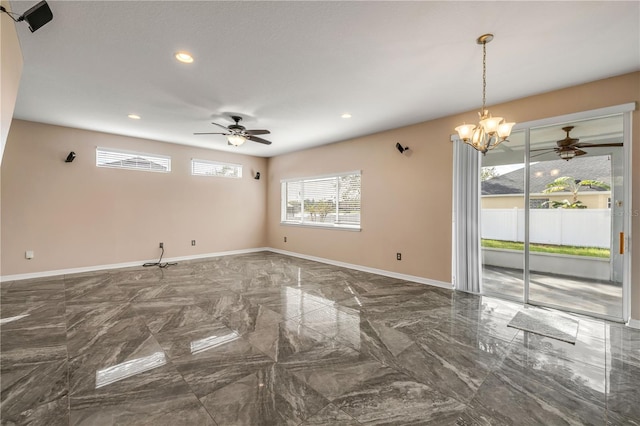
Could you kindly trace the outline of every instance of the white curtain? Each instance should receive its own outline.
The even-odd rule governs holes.
[[[480,242],[480,171],[481,153],[456,138],[453,142],[454,146],[454,169],[453,222],[453,273],[454,289],[477,294],[482,293],[482,264]]]

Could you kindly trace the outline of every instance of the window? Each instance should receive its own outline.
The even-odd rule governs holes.
[[[242,165],[195,159],[192,159],[191,164],[192,175],[225,177],[232,178],[242,178]]]
[[[360,229],[361,199],[361,175],[359,171],[342,174],[310,178],[285,180],[281,181],[282,189],[282,206],[281,217],[282,223],[312,226],[337,227]]]
[[[162,172],[166,173],[171,171],[171,158],[167,156],[142,153],[98,147],[96,150],[96,166],[101,167],[137,170],[156,172]]]

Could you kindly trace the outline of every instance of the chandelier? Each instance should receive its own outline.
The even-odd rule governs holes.
[[[463,141],[484,154],[489,150],[493,149],[508,138],[515,123],[513,122],[505,122],[502,117],[492,117],[486,107],[486,44],[493,40],[493,34],[484,34],[477,39],[477,43],[482,45],[483,51],[483,90],[482,109],[479,113],[480,120],[478,125],[468,124],[464,124],[455,128],[459,136]]]

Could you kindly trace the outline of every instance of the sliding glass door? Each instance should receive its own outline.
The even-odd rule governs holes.
[[[525,260],[524,253],[525,217],[525,164],[526,132],[522,130],[512,133],[508,143],[502,144],[495,150],[482,157],[481,178],[481,200],[480,229],[482,253],[482,280],[484,293],[520,301],[524,296],[525,287],[524,274]]]
[[[619,115],[534,128],[530,129],[530,153],[528,167],[528,195],[529,199],[528,226],[529,242],[528,261],[529,271],[528,302],[618,319],[623,317],[622,286],[623,272],[619,245],[622,220],[614,220],[624,202],[624,176],[622,172],[623,116]]]
[[[509,140],[482,157],[480,231],[482,250],[482,286],[484,294],[621,321],[626,317],[625,300],[628,265],[627,242],[629,222],[626,196],[629,192],[625,178],[625,132],[630,115],[619,112],[591,118],[569,117],[526,127],[514,132]]]

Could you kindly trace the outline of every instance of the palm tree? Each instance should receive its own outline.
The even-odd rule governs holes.
[[[572,200],[571,204],[567,199],[561,202],[555,201],[551,202],[553,208],[587,208],[578,199],[578,195],[580,188],[584,187],[595,188],[599,188],[603,190],[610,190],[610,186],[604,182],[596,180],[582,180],[567,176],[556,178],[553,182],[546,185],[546,187],[542,192],[546,194],[558,192],[572,192]]]

